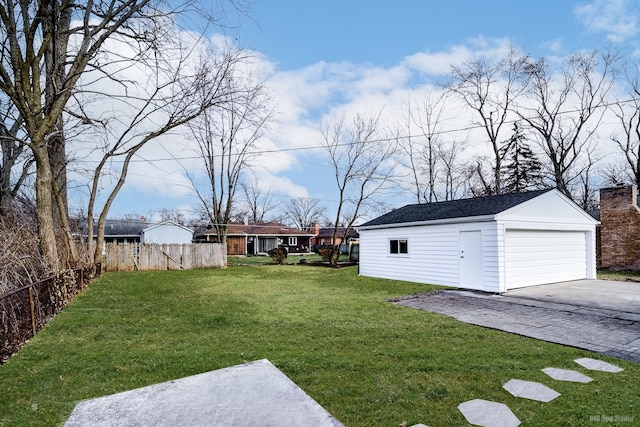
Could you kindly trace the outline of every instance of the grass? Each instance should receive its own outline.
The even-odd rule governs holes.
[[[275,263],[271,257],[264,255],[253,255],[249,256],[228,256],[228,265],[231,266],[264,265],[274,265]],[[302,256],[300,255],[289,255],[284,264],[291,265],[298,264],[301,259],[306,259],[308,263],[322,261],[321,257],[314,253]],[[342,258],[343,260],[347,258],[345,254]]]
[[[393,305],[386,299],[430,290],[434,287],[395,281],[358,277],[356,268],[329,269],[300,266],[247,266],[216,270],[108,273],[92,284],[0,369],[0,426],[47,426],[63,424],[78,401],[264,358],[267,358],[346,426],[398,426],[405,420],[408,425],[467,426],[456,405],[478,397],[507,403],[525,425],[546,426],[583,426],[595,417],[612,416],[640,419],[640,369],[637,364],[595,355],[626,369],[618,374],[588,372],[594,381],[588,384],[554,382],[539,370],[548,366],[586,371],[571,360],[580,357],[595,357],[592,353],[458,322],[448,317]],[[501,388],[511,378],[544,382],[563,394],[550,404],[515,398]]]
[[[597,274],[597,278],[603,280],[627,281],[640,282],[640,272],[631,270],[618,270],[604,269],[600,269]]]

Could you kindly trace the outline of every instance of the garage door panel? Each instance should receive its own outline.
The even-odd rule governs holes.
[[[582,232],[535,230],[507,230],[505,256],[507,289],[586,278],[587,271],[586,242],[586,234]]]

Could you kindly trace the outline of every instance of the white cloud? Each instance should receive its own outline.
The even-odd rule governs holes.
[[[556,38],[558,39],[549,40],[541,44],[541,45],[544,50],[549,52],[553,54],[560,54],[564,51],[565,47],[565,40],[561,38]]]
[[[607,33],[607,38],[610,42],[619,43],[626,41],[637,34],[639,30],[638,25],[638,11],[637,2],[630,0],[595,0],[590,3],[585,4],[574,9],[574,12],[577,17],[587,28],[590,32],[602,32]]]
[[[314,148],[320,144],[318,129],[320,119],[339,112],[356,113],[383,111],[383,130],[395,130],[403,120],[407,99],[418,102],[423,99],[425,91],[437,92],[441,90],[437,83],[444,80],[449,73],[452,65],[461,65],[471,58],[482,56],[489,58],[502,57],[512,45],[508,38],[491,38],[480,36],[442,50],[418,52],[389,67],[344,62],[336,63],[319,62],[299,69],[282,71],[268,58],[258,52],[251,52],[251,62],[246,71],[263,80],[273,97],[277,116],[269,131],[259,142],[257,149],[265,152],[253,160],[260,185],[284,197],[308,197],[332,199],[333,183],[325,168],[327,159],[323,150]],[[168,206],[185,206],[184,200],[194,200],[184,167],[203,183],[201,159],[194,158],[193,143],[184,133],[176,132],[143,149],[140,156],[149,161],[133,163],[126,186],[127,192],[154,195]],[[471,122],[468,110],[451,100],[442,123],[443,130],[468,128]],[[485,138],[480,130],[442,134],[445,140],[470,140],[468,152],[482,152]],[[585,20],[589,19],[595,22],[601,8],[613,4],[621,9],[627,2],[598,0],[580,11]],[[127,117],[127,111],[114,111],[114,104],[96,106],[96,112],[123,120]],[[563,52],[563,39],[548,41],[547,50],[551,53]],[[77,146],[77,156],[89,160],[94,159],[89,150],[96,145]],[[143,81],[146,76],[141,70],[132,68],[126,78]],[[230,42],[220,36],[213,36],[214,43],[221,44]],[[162,160],[173,157],[182,158],[181,163]],[[627,33],[635,28],[635,20],[631,19]],[[143,208],[132,207],[131,211],[146,212]],[[612,15],[605,22],[617,22]],[[119,171],[119,163],[114,163],[114,170]],[[302,148],[306,150],[273,151]]]
[[[460,44],[449,47],[448,50],[440,52],[420,52],[409,56],[403,61],[405,65],[414,71],[431,75],[447,75],[451,69],[451,66],[459,66],[469,59],[475,57],[498,57],[504,55],[509,49],[512,43],[508,38],[490,38],[481,36],[467,40],[467,44]]]

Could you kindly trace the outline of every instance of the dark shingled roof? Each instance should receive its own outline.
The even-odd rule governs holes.
[[[519,193],[514,193],[456,200],[421,204],[413,204],[404,206],[365,223],[359,227],[395,224],[439,220],[490,215],[494,215],[534,198],[551,190],[541,190]]]
[[[149,224],[146,220],[141,218],[142,219],[107,219],[105,222],[105,236],[139,236],[143,230],[149,226]],[[88,234],[87,221],[83,219],[78,221],[78,228],[84,235]],[[97,235],[97,218],[94,223],[94,235]]]

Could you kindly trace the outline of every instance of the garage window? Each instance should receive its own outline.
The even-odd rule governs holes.
[[[389,253],[394,255],[399,254],[408,254],[408,240],[406,239],[391,239],[389,242]]]

